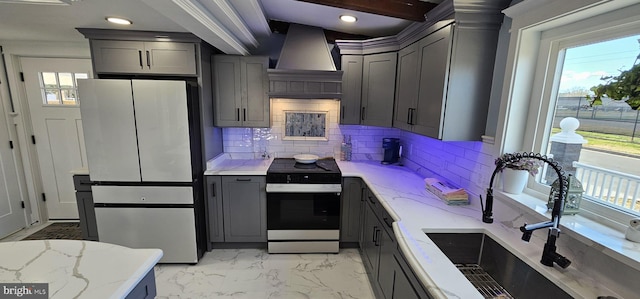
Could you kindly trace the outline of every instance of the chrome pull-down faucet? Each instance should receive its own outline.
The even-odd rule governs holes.
[[[522,159],[527,159],[531,158],[540,160],[546,163],[557,173],[558,177],[561,181],[551,214],[551,220],[544,222],[533,224],[525,224],[519,228],[522,233],[522,240],[528,242],[530,241],[533,231],[544,228],[549,228],[548,237],[544,246],[541,263],[546,266],[552,267],[554,263],[558,264],[561,268],[566,268],[572,263],[568,259],[556,252],[556,241],[560,233],[560,220],[568,187],[568,181],[562,170],[560,165],[552,159],[539,154],[528,153],[503,154],[496,162],[496,168],[491,176],[489,188],[487,189],[486,202],[482,207],[482,220],[486,223],[493,223],[492,209],[493,205],[493,190],[492,188],[495,176],[510,164],[518,161]]]

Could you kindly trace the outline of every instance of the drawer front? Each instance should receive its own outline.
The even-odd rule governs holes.
[[[167,187],[159,186],[92,186],[93,197],[95,203],[124,204],[193,204],[193,194],[192,187],[181,187],[171,186]]]

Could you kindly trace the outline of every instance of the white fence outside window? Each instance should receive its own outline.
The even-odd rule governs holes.
[[[577,162],[573,162],[573,166],[576,167],[576,177],[582,184],[585,190],[584,197],[597,201],[616,208],[631,212],[635,214],[640,214],[640,176],[637,176]]]

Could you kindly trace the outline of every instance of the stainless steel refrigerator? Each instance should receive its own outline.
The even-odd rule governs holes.
[[[187,81],[153,80],[87,79],[78,82],[82,124],[92,188],[99,241],[135,248],[159,248],[163,250],[162,263],[196,263],[205,250],[204,213],[202,187],[202,161],[197,90],[197,83]]]

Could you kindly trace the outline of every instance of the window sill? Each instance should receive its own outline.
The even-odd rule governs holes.
[[[640,271],[640,244],[626,240],[625,236],[625,232],[610,227],[578,214],[576,215],[563,215],[561,219],[561,225],[562,233],[569,235],[579,241],[592,247],[602,246],[601,252],[615,259],[639,271]],[[517,195],[506,193],[495,189],[494,194],[495,198],[515,208],[520,209],[532,215],[539,221],[548,221],[551,216],[551,212],[547,211],[546,200],[542,200],[530,194],[524,193]]]

